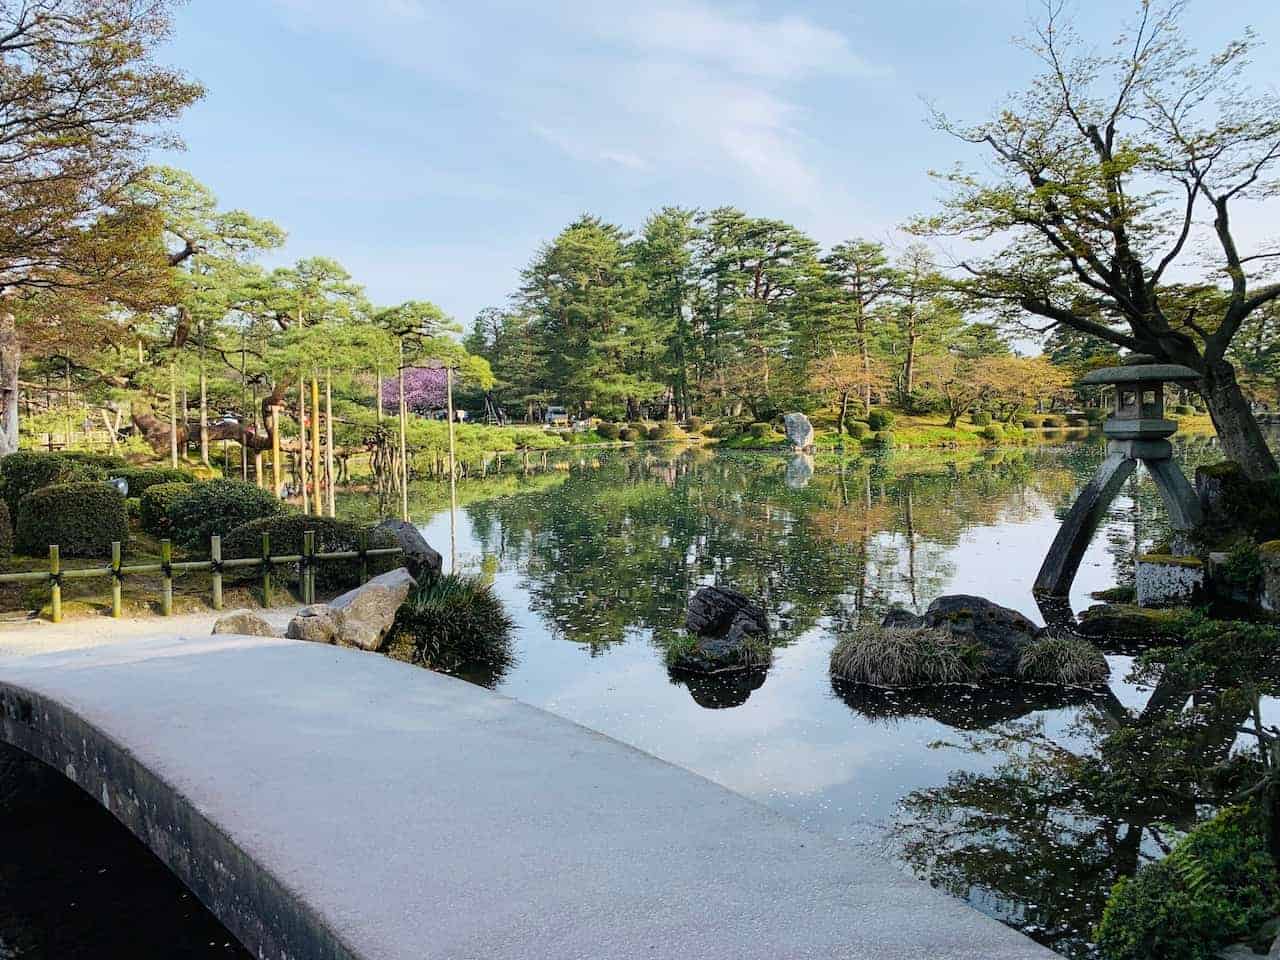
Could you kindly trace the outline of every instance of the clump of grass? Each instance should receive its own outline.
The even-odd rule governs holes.
[[[1080,686],[1093,686],[1105,681],[1109,675],[1109,667],[1104,656],[1097,647],[1083,639],[1068,637],[1044,636],[1030,643],[1019,658],[1018,675],[1022,680]]]
[[[767,669],[772,663],[773,647],[766,634],[746,634],[737,649],[734,659],[720,662],[714,671],[705,669],[710,662],[702,653],[699,637],[686,632],[681,632],[669,639],[665,652],[665,661],[668,668],[692,670],[696,672],[718,672],[722,671]]]
[[[885,687],[903,687],[929,684],[973,682],[983,675],[981,651],[953,636],[949,630],[926,627],[911,628],[868,626],[841,639],[832,651],[830,669],[833,676],[847,681]]]
[[[480,577],[449,574],[418,586],[399,610],[386,648],[391,655],[443,672],[456,673],[481,664],[502,672],[514,662],[511,637],[514,624],[490,585]]]

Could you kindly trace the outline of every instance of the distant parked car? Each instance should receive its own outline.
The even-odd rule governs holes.
[[[544,417],[544,423],[551,426],[562,425],[567,426],[570,422],[570,418],[567,409],[561,406],[549,406],[546,410]]]

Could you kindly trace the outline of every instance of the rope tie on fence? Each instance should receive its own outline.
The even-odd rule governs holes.
[[[168,578],[172,578],[172,562],[168,560],[162,560],[159,566],[163,577]]]
[[[223,561],[220,559],[210,559],[210,572],[214,574],[219,574],[223,572]]]
[[[63,583],[63,573],[60,571],[49,573],[49,581],[51,586],[61,587]]]
[[[121,583],[125,578],[123,570],[112,566],[109,570],[111,578],[117,583]]]

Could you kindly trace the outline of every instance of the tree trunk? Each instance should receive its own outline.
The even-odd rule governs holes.
[[[206,466],[210,466],[209,455],[209,429],[207,395],[207,375],[204,362],[203,349],[200,362],[199,381],[200,454],[201,463]]]
[[[1246,474],[1253,479],[1264,479],[1275,475],[1280,471],[1247,400],[1238,384],[1233,367],[1224,360],[1206,366],[1201,382],[1201,391],[1226,458],[1239,464]]]
[[[866,338],[864,334],[860,339],[860,353],[863,379],[862,394],[863,411],[864,417],[870,414],[871,406],[871,385],[869,352]]]
[[[334,442],[332,400],[332,371],[327,368],[325,383],[325,417],[326,423],[325,440],[326,444],[325,453],[325,479],[327,487],[327,512],[329,517],[336,517],[336,505],[334,463]]]
[[[837,435],[842,436],[846,431],[846,421],[849,402],[849,391],[841,391],[840,398],[840,407],[837,426]]]
[[[0,398],[3,402],[3,418],[0,422],[0,456],[17,451],[19,442],[19,371],[21,356],[14,314],[7,312],[0,313]]]

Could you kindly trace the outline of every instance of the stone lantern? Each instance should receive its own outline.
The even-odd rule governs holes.
[[[1113,414],[1104,422],[1103,431],[1108,438],[1107,456],[1081,493],[1061,527],[1037,576],[1035,590],[1047,596],[1067,596],[1083,554],[1116,494],[1141,461],[1152,475],[1176,531],[1188,531],[1202,520],[1197,496],[1172,457],[1173,451],[1168,439],[1178,430],[1176,422],[1164,418],[1164,383],[1190,383],[1200,379],[1196,371],[1182,365],[1159,363],[1150,356],[1136,353],[1125,358],[1122,366],[1096,370],[1083,377],[1081,384],[1114,386]]]

